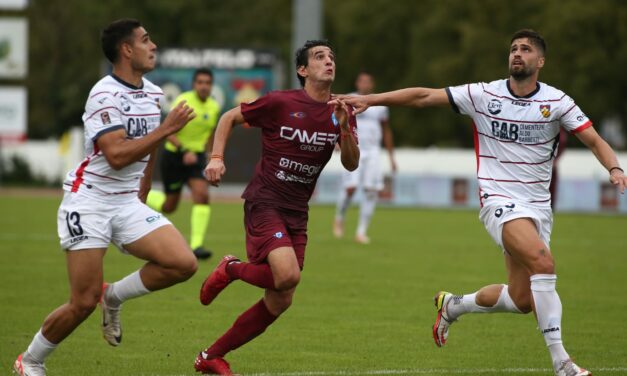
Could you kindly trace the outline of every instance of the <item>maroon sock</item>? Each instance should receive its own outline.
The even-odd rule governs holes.
[[[261,300],[254,305],[238,317],[231,328],[210,347],[205,351],[209,357],[224,357],[228,352],[237,348],[250,341],[264,332],[268,326],[276,320],[277,316],[272,315],[268,310],[262,298]]]
[[[230,277],[234,279],[239,279],[255,286],[266,289],[273,289],[275,288],[272,270],[268,264],[253,264],[246,262],[232,262],[227,266],[226,270]]]

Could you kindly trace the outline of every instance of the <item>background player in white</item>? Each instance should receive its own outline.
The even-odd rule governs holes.
[[[44,361],[57,345],[90,315],[101,300],[103,314],[102,328],[105,339],[115,347],[123,339],[119,318],[121,302],[186,280],[193,275],[197,267],[196,259],[182,236],[169,221],[143,203],[149,190],[155,149],[163,139],[179,130],[196,115],[184,102],[175,108],[160,126],[160,106],[163,96],[161,89],[142,77],[154,68],[156,47],[145,30],[137,20],[123,19],[114,22],[102,31],[101,41],[104,54],[113,63],[113,72],[99,81],[90,92],[83,117],[85,136],[86,157],[67,177],[64,183],[65,194],[58,212],[58,229],[61,245],[65,250],[70,287],[70,299],[47,317],[25,352],[20,354],[13,367],[19,375],[38,376],[45,375]],[[113,284],[103,285],[103,258],[110,241],[120,249],[148,262],[141,269]]]
[[[552,222],[549,187],[553,159],[559,138],[560,126],[576,135],[592,152],[609,173],[609,179],[623,194],[627,180],[611,147],[599,136],[586,116],[567,94],[538,81],[539,70],[544,66],[546,46],[543,38],[534,30],[522,30],[515,33],[511,41],[509,57],[510,79],[451,87],[444,89],[410,88],[367,96],[339,97],[355,107],[357,113],[372,105],[401,105],[419,107],[451,105],[454,110],[472,117],[474,124],[478,167],[477,171],[482,205],[480,217],[489,233],[498,245],[502,247],[508,274],[508,284],[495,284],[483,287],[475,293],[459,296],[441,292],[436,295],[437,319],[432,331],[438,346],[445,345],[449,326],[465,313],[501,312],[522,313],[535,312],[539,328],[550,351],[555,374],[561,376],[575,376],[590,375],[588,371],[575,365],[563,347],[561,337],[562,306],[557,292],[554,260],[549,245]]]
[[[370,243],[367,231],[376,206],[379,191],[383,190],[383,175],[380,164],[380,146],[382,141],[389,154],[392,172],[396,173],[396,165],[394,154],[393,136],[389,124],[389,109],[384,106],[374,106],[357,115],[358,128],[358,137],[360,141],[360,161],[358,169],[354,171],[344,170],[342,176],[342,187],[338,199],[333,230],[335,237],[339,238],[344,235],[344,223],[346,212],[358,187],[363,187],[363,195],[360,205],[359,221],[356,232],[355,241],[364,244]],[[370,94],[374,91],[375,83],[374,78],[369,72],[360,72],[357,77],[355,83],[357,94],[362,95]]]

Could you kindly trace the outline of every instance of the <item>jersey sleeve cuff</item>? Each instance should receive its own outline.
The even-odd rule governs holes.
[[[118,125],[114,125],[105,129],[100,130],[98,133],[91,138],[94,142],[100,137],[104,134],[121,129],[125,129],[124,125],[120,125],[122,124]]]
[[[587,122],[571,131],[570,133],[572,134],[576,134],[581,132],[586,129],[592,126],[593,124],[589,119]]]
[[[460,113],[459,109],[454,100],[451,92],[449,87],[446,87],[445,90],[450,104],[453,110],[454,111],[459,114]]]

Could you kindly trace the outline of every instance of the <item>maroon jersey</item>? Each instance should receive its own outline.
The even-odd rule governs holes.
[[[322,170],[331,157],[336,143],[340,140],[340,127],[333,115],[333,106],[313,100],[302,90],[274,91],[248,104],[241,104],[241,111],[247,123],[262,130],[262,154],[253,177],[242,196],[245,200],[269,203],[276,206],[297,210],[306,211],[317,180]],[[357,141],[355,116],[350,115],[349,122],[353,135]]]

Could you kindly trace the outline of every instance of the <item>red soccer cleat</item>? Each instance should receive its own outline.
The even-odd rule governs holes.
[[[221,261],[210,275],[204,281],[200,291],[200,302],[204,305],[209,305],[223,289],[227,287],[232,281],[225,269],[230,262],[239,261],[239,259],[231,254],[223,257]]]
[[[195,361],[194,367],[197,372],[201,372],[203,374],[210,374],[226,376],[234,376],[230,368],[229,363],[222,358],[218,357],[210,359],[206,359],[207,355],[203,350],[197,357]]]

